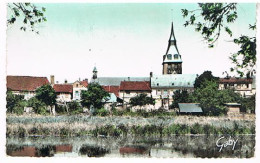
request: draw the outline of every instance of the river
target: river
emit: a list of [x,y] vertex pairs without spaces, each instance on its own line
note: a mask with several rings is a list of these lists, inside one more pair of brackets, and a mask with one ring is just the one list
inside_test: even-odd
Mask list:
[[[34,136],[22,138],[14,137],[8,137],[6,144],[6,153],[8,156],[19,157],[95,157],[130,157],[167,158],[210,158],[247,158],[254,157],[255,149],[255,135],[220,136],[190,135],[185,135],[183,136],[159,137],[116,137],[94,137],[90,136],[78,137],[48,137]],[[235,143],[229,140],[236,140],[236,143]],[[224,147],[220,150],[221,144]],[[219,147],[216,145],[217,140]]]

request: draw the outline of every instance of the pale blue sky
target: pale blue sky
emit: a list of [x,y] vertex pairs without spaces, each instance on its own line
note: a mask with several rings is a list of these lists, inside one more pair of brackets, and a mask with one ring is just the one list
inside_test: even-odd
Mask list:
[[[40,36],[30,32],[20,32],[18,23],[12,26],[7,28],[7,75],[22,75],[45,76],[55,75],[56,79],[62,82],[67,78],[70,83],[80,78],[91,78],[94,65],[96,65],[98,70],[98,76],[149,76],[150,70],[155,74],[162,74],[162,56],[165,54],[170,33],[171,21],[173,20],[176,39],[178,47],[183,60],[183,74],[191,73],[200,74],[206,70],[212,71],[214,75],[221,76],[223,71],[229,70],[231,62],[228,58],[230,54],[237,51],[238,47],[231,42],[232,38],[223,33],[216,45],[215,49],[209,49],[203,41],[199,33],[195,32],[193,27],[184,27],[185,20],[181,17],[181,8],[193,9],[197,9],[197,4],[82,4],[37,4],[46,8],[46,16],[48,21],[39,25]],[[255,4],[238,4],[238,20],[230,26],[233,31],[234,37],[238,37],[242,34],[254,35],[256,34],[248,29],[248,24],[255,24]]]

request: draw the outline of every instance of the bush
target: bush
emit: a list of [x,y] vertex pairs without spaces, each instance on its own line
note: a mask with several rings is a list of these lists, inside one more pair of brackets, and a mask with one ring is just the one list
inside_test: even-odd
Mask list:
[[26,102],[22,100],[17,103],[15,105],[13,109],[13,113],[20,115],[22,115],[24,112],[24,107],[26,106]]
[[42,102],[36,98],[34,97],[32,98],[30,98],[27,103],[27,104],[28,107],[32,107],[34,111],[36,114],[45,115],[47,114],[46,105]]
[[100,108],[102,109],[98,109],[94,114],[95,115],[101,116],[105,116],[109,115],[109,112],[104,108]]
[[78,114],[83,112],[83,110],[79,103],[77,101],[73,101],[68,103],[67,102],[69,112],[72,114]]
[[55,107],[55,111],[60,114],[63,114],[67,112],[66,106],[56,104]]

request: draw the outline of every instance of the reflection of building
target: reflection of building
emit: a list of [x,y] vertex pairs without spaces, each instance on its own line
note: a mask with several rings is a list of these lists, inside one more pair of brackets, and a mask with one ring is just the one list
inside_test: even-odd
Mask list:
[[156,101],[155,108],[163,107],[167,108],[172,104],[173,100],[172,96],[173,96],[175,91],[178,90],[186,90],[189,92],[193,91],[194,89],[194,83],[197,76],[196,74],[173,74],[171,75],[156,75],[152,77],[151,78],[152,97],[155,98]]
[[255,77],[253,78],[239,78],[232,77],[228,78],[220,78],[219,81],[219,88],[220,90],[227,89],[234,89],[234,91],[245,97],[249,97],[255,94],[256,92],[255,81]]
[[47,78],[46,77],[42,77],[24,76],[7,76],[7,89],[11,90],[13,94],[20,95],[24,95],[24,98],[27,100],[34,96],[35,96],[36,92],[35,92],[37,88],[38,88],[46,84],[49,84],[49,82]]
[[133,97],[137,96],[139,94],[144,93],[148,95],[149,96],[151,96],[151,91],[150,82],[144,81],[122,81],[120,85],[120,92],[119,94],[120,98],[124,100],[124,102],[130,102],[130,99]]
[[62,102],[70,102],[72,99],[73,89],[73,85],[71,84],[54,84],[53,87],[56,93],[57,97],[57,101]]
[[82,81],[77,81],[73,83],[73,100],[80,100],[81,98],[81,91],[86,91],[87,89],[88,84],[88,80],[86,79]]

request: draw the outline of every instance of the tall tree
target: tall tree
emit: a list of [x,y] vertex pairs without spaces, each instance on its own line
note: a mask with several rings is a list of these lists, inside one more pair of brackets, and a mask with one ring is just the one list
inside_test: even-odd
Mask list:
[[39,100],[41,101],[48,106],[52,106],[55,105],[56,101],[56,95],[55,91],[52,87],[52,86],[47,84],[45,85],[44,85],[36,89],[36,95],[35,97]]
[[[190,26],[195,26],[195,31],[200,32],[204,39],[208,44],[210,48],[214,47],[215,42],[218,40],[220,35],[223,28],[228,33],[231,38],[233,33],[228,24],[235,22],[238,17],[237,10],[237,3],[199,3],[197,9],[193,10],[182,9],[182,13],[183,17],[187,19],[184,25],[185,27]],[[240,50],[236,53],[231,55],[230,59],[235,66],[230,68],[231,71],[236,71],[240,76],[244,76],[245,74],[250,75],[255,72],[256,56],[256,40],[255,36],[248,36],[242,35],[242,36],[233,40],[236,45],[237,43],[240,47]],[[252,25],[248,24],[250,29],[255,30],[256,25]],[[203,17],[201,19],[197,17]]]
[[19,18],[21,19],[23,24],[20,28],[21,30],[26,31],[28,30],[34,32],[39,33],[39,31],[35,29],[35,25],[39,23],[47,21],[46,16],[45,18],[44,13],[46,10],[43,6],[41,9],[35,5],[31,3],[8,3],[7,5],[10,11],[10,14],[7,20],[7,24],[10,25],[14,24]]
[[82,91],[81,94],[81,105],[90,108],[91,104],[95,109],[99,109],[102,108],[104,104],[103,99],[107,99],[109,97],[109,93],[105,91],[102,87],[102,86],[97,83],[90,83],[87,88],[89,90],[85,91]]
[[215,81],[217,82],[219,78],[214,76],[213,76],[211,71],[204,71],[201,75],[197,77],[195,81],[194,86],[195,89],[201,87],[202,83],[206,81],[206,80],[211,81]]

